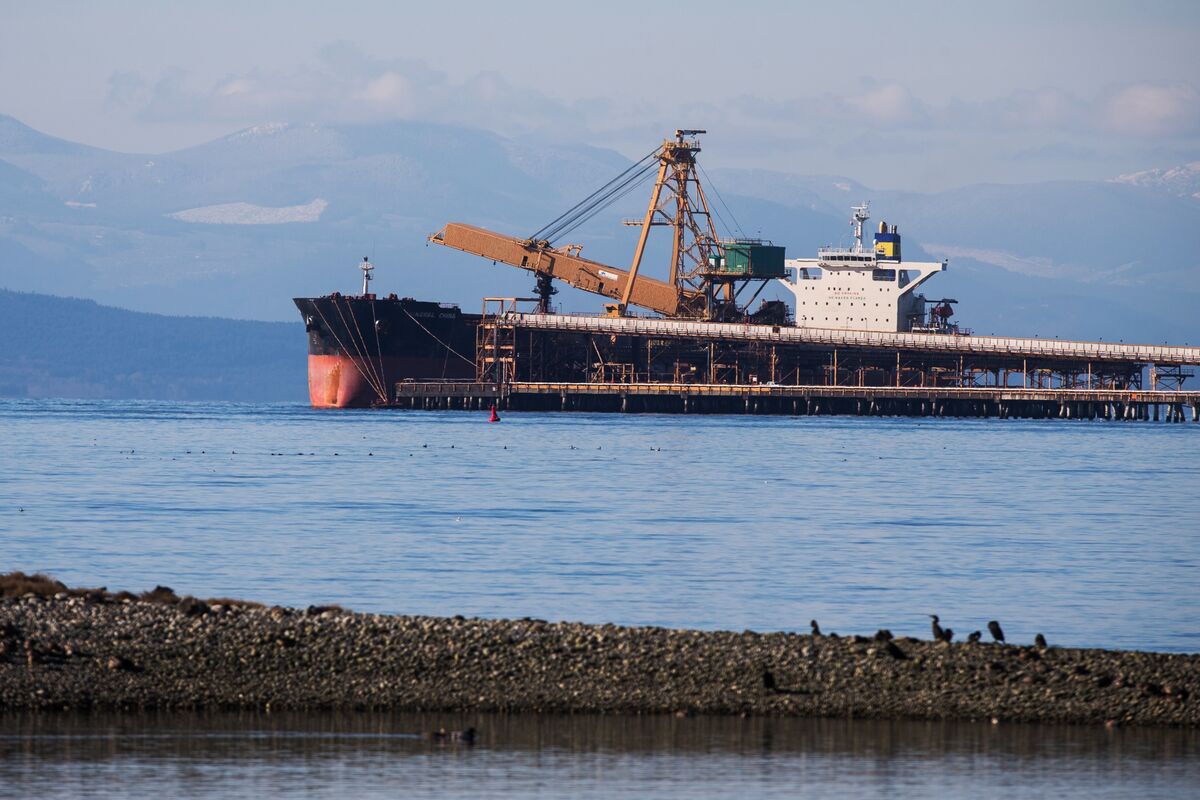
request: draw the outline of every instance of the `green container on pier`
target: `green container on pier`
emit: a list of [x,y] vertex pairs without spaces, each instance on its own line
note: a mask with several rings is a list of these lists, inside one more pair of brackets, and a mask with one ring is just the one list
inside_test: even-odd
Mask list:
[[785,248],[761,240],[739,239],[722,244],[724,252],[723,267],[720,271],[725,273],[757,278],[782,278],[787,275],[784,264]]

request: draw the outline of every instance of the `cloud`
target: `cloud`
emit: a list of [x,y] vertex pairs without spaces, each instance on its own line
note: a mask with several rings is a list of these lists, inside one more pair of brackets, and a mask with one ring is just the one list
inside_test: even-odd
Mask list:
[[1070,161],[1097,161],[1101,155],[1094,148],[1062,141],[1022,149],[1004,156],[1011,161],[1055,162]]
[[1106,100],[1103,109],[1103,122],[1111,130],[1121,134],[1144,137],[1173,136],[1194,133],[1200,130],[1200,95],[1194,87],[1185,84],[1159,85],[1142,83],[1129,86],[1118,91]]
[[363,100],[379,110],[399,116],[403,116],[413,113],[417,104],[417,88],[410,80],[400,73],[390,70],[370,80],[358,95]]
[[231,78],[221,83],[216,87],[215,91],[218,96],[225,97],[248,94],[254,91],[255,86],[254,82],[244,78]]
[[153,76],[120,71],[109,78],[108,105],[112,112],[143,122],[246,128],[273,120],[330,124],[414,120],[482,128],[512,137],[531,136],[554,142],[585,142],[638,156],[677,127],[708,127],[715,164],[806,172],[837,172],[898,182],[949,185],[978,180],[1040,179],[1051,171],[1077,176],[1192,160],[1200,130],[1200,96],[1193,85],[1136,83],[1113,86],[1089,97],[1051,86],[1024,89],[996,97],[961,97],[937,104],[921,97],[903,82],[865,78],[841,91],[792,96],[743,94],[726,97],[664,92],[658,98],[615,94],[603,97],[553,97],[511,82],[495,70],[455,76],[417,60],[377,56],[342,41],[319,49],[307,63],[287,70],[250,70],[206,82],[175,68]]
[[869,89],[863,93],[845,98],[844,103],[846,107],[873,121],[889,125],[913,122],[921,118],[923,109],[921,105],[907,88],[895,83],[891,83]]
[[325,122],[358,122],[383,119],[416,119],[474,125],[509,133],[526,132],[553,125],[570,130],[576,113],[566,104],[510,84],[496,73],[480,73],[459,82],[419,61],[395,58],[377,59],[346,43],[338,43],[321,48],[314,62],[290,72],[255,71],[226,77],[209,85],[200,85],[182,70],[172,69],[151,80],[133,72],[114,73],[109,80],[107,104],[144,122],[227,122],[251,125],[271,118]]
[[1035,130],[1050,131],[1079,130],[1087,127],[1091,112],[1086,101],[1065,91],[1050,86],[1036,89],[1022,89],[1001,97],[976,100],[953,100],[938,115],[952,125],[976,128],[1000,128],[1006,130]]
[[[959,99],[937,106],[924,102],[902,83],[862,79],[861,86],[848,92],[786,98],[745,95],[729,98],[671,101],[649,106],[643,101],[620,98],[553,98],[526,87],[515,86],[496,72],[483,72],[456,80],[418,60],[376,57],[349,43],[339,42],[321,48],[310,63],[286,72],[255,71],[227,76],[209,85],[199,85],[183,70],[171,69],[152,79],[130,72],[116,72],[109,78],[108,105],[146,122],[228,122],[250,125],[272,118],[327,122],[403,118],[472,125],[509,133],[614,133],[646,129],[671,130],[683,119],[721,119],[721,126],[785,140],[818,137],[842,141],[864,134],[908,131],[969,132],[1022,131],[1050,134],[1023,146],[1035,147],[1069,134],[1133,136],[1147,139],[1186,136],[1200,131],[1200,94],[1192,85],[1131,84],[1086,99],[1053,87],[1022,90],[997,98]],[[778,134],[779,127],[804,128],[793,136]]]

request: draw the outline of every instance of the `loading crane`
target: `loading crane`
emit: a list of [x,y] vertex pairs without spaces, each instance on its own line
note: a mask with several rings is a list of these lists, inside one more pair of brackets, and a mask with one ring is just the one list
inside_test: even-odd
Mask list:
[[[460,223],[449,223],[429,238],[432,242],[531,271],[538,275],[539,295],[552,288],[544,278],[556,278],[576,288],[652,310],[667,316],[680,316],[681,300],[685,303],[694,299],[688,296],[682,298],[674,285],[644,276],[639,278],[632,272],[581,257],[577,246],[554,248],[543,242],[535,242]],[[548,298],[542,297],[543,306],[547,304]]]
[[[745,283],[783,276],[783,249],[757,240],[720,240],[716,232],[706,195],[697,174],[696,154],[701,152],[697,136],[706,132],[699,129],[681,129],[608,183],[532,235],[520,238],[461,223],[449,223],[429,237],[429,241],[534,272],[537,276],[537,293],[543,310],[548,310],[553,278],[616,301],[606,306],[611,315],[624,316],[632,305],[670,317],[725,319],[738,317],[737,292]],[[579,243],[555,247],[554,243],[632,191],[652,175],[656,176],[644,218],[630,223],[641,228],[631,265],[626,270],[581,257]],[[639,274],[651,228],[660,226],[672,229],[672,250],[668,281]]]

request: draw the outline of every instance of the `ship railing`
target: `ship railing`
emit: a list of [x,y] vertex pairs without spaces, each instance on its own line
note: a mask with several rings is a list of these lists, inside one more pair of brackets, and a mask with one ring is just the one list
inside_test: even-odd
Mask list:
[[1200,347],[1093,342],[1070,340],[980,336],[961,334],[932,334],[754,325],[749,323],[724,323],[656,318],[604,317],[581,315],[514,315],[513,322],[521,322],[531,317],[530,323],[537,327],[556,327],[560,329],[620,333],[622,329],[635,328],[639,334],[706,336],[729,339],[874,348],[958,352],[1108,361],[1125,361],[1171,365],[1200,365]]

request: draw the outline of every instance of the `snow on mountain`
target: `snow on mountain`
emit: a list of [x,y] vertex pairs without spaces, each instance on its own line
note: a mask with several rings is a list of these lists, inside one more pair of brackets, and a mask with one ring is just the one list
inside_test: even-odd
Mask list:
[[1177,167],[1146,170],[1122,175],[1110,180],[1114,182],[1138,186],[1164,189],[1180,197],[1188,197],[1200,200],[1200,161],[1194,161]]
[[241,202],[212,205],[189,209],[165,215],[171,218],[190,223],[252,225],[317,222],[328,205],[327,201],[321,198],[317,198],[306,204],[281,207],[270,207]]
[[271,122],[253,126],[225,137],[229,140],[244,139],[253,137],[270,136],[285,131],[290,127],[288,123],[284,122]]

